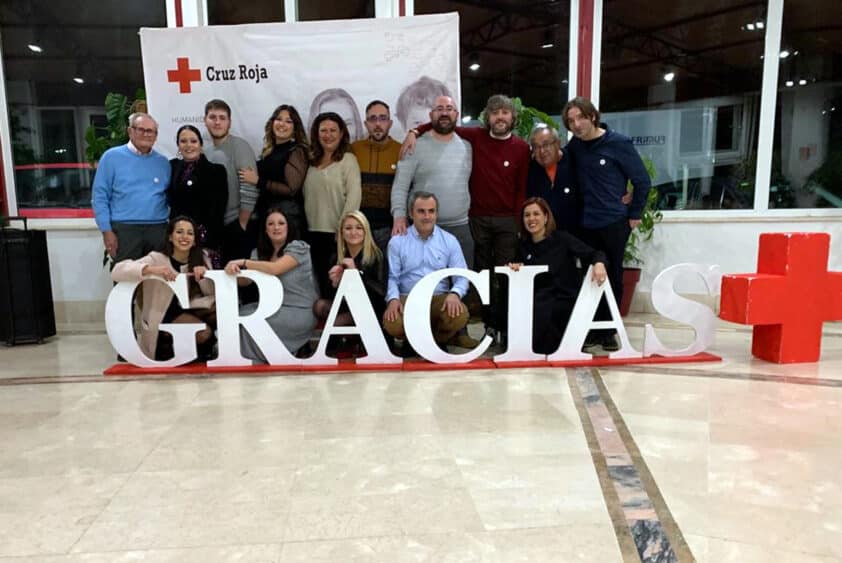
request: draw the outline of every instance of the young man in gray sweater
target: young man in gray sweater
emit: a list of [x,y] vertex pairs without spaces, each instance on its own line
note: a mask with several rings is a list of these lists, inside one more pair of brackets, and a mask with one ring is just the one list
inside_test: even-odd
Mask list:
[[225,232],[222,251],[224,263],[230,260],[240,258],[248,258],[256,244],[257,235],[256,226],[249,222],[256,203],[258,191],[256,186],[242,181],[240,177],[240,169],[256,169],[255,155],[249,144],[244,139],[230,134],[231,120],[230,106],[222,100],[216,99],[208,102],[205,107],[205,124],[212,139],[212,145],[205,145],[205,155],[210,162],[224,165],[227,174],[228,192],[227,206],[224,218]]

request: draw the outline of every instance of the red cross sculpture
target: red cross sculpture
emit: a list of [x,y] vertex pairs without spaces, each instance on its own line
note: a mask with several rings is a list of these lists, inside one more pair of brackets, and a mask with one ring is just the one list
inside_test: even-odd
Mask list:
[[177,69],[173,70],[167,70],[168,82],[179,82],[179,93],[192,93],[192,81],[201,81],[201,73],[199,69],[191,69],[189,66],[189,59],[186,57],[179,57],[177,60]]
[[828,272],[830,236],[826,233],[766,233],[759,236],[758,274],[723,275],[721,287],[720,317],[731,322],[753,325],[752,355],[774,363],[818,362],[820,354],[823,321],[842,320],[842,272]]

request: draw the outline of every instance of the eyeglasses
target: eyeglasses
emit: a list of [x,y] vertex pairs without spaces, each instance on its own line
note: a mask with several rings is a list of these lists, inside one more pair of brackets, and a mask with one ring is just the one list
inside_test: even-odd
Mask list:
[[549,141],[539,144],[534,144],[533,147],[535,151],[537,151],[543,149],[549,149],[553,148],[556,144],[556,141]]
[[380,114],[382,115],[370,115],[366,117],[366,121],[370,123],[382,122],[386,122],[390,120],[390,116]]
[[133,126],[129,127],[134,130],[138,133],[144,136],[154,136],[159,132],[155,129],[151,129]]

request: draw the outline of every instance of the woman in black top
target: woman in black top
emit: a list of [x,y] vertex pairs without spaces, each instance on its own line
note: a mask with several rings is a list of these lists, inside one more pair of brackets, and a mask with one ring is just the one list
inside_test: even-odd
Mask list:
[[[359,271],[367,295],[377,318],[381,319],[385,310],[385,302],[387,274],[385,260],[373,239],[370,226],[364,214],[358,210],[345,213],[340,220],[339,230],[337,234],[337,252],[331,261],[333,265],[327,274],[334,292],[330,295],[316,302],[314,308],[317,318],[324,319],[328,317],[333,301],[333,297],[345,270],[354,269]],[[335,325],[350,325],[354,321],[344,304],[336,320]]]
[[259,217],[263,217],[267,209],[275,207],[281,208],[288,219],[297,223],[298,230],[303,236],[306,232],[302,187],[308,167],[306,132],[299,114],[294,106],[283,104],[276,108],[266,123],[264,142],[261,159],[257,164],[257,171],[242,168],[239,172],[242,181],[258,185],[259,194],[255,210]]
[[177,130],[178,157],[171,160],[171,179],[167,194],[170,208],[170,217],[188,216],[197,224],[197,244],[207,251],[215,268],[220,267],[219,252],[222,242],[225,212],[228,194],[226,172],[224,166],[209,162],[202,152],[203,141],[199,130],[191,125],[184,125]]
[[590,247],[566,231],[557,230],[552,213],[545,199],[533,197],[526,200],[522,207],[521,245],[520,250],[522,262],[509,265],[516,271],[523,265],[548,265],[549,271],[535,276],[533,310],[533,349],[535,353],[549,354],[555,352],[560,343],[579,293],[581,278],[576,265],[576,257],[584,264],[594,265],[592,280],[601,285],[607,277],[604,254]]

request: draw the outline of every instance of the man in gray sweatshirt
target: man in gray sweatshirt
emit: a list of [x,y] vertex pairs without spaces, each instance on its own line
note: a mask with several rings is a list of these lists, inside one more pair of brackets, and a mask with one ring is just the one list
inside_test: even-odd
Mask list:
[[418,139],[414,152],[405,156],[397,165],[397,170],[391,193],[391,212],[393,216],[392,236],[405,235],[407,227],[407,202],[411,190],[434,193],[439,203],[437,225],[455,236],[459,243],[469,269],[473,267],[474,255],[474,244],[468,223],[468,211],[470,206],[469,181],[472,164],[472,147],[454,131],[459,113],[455,102],[450,96],[438,96],[430,113],[432,133]]
[[250,220],[258,195],[257,187],[241,180],[240,169],[257,169],[253,150],[244,139],[230,134],[231,120],[230,106],[223,100],[216,99],[208,102],[205,107],[205,124],[212,139],[213,143],[204,147],[205,155],[210,162],[221,164],[225,167],[227,175],[228,191],[227,206],[224,218],[225,232],[222,251],[224,263],[233,259],[248,258],[256,245],[257,235],[257,227]]
[[[470,205],[469,181],[472,165],[472,146],[455,133],[458,115],[458,106],[450,96],[438,96],[429,115],[433,129],[431,134],[418,139],[414,152],[405,156],[398,163],[391,194],[391,211],[393,218],[392,236],[405,236],[407,231],[407,203],[410,191],[433,193],[438,201],[437,216],[437,226],[456,237],[468,268],[473,268],[474,258],[474,242],[470,230],[468,216]],[[479,342],[469,336],[466,329],[462,328],[448,343],[464,348],[474,348]]]

